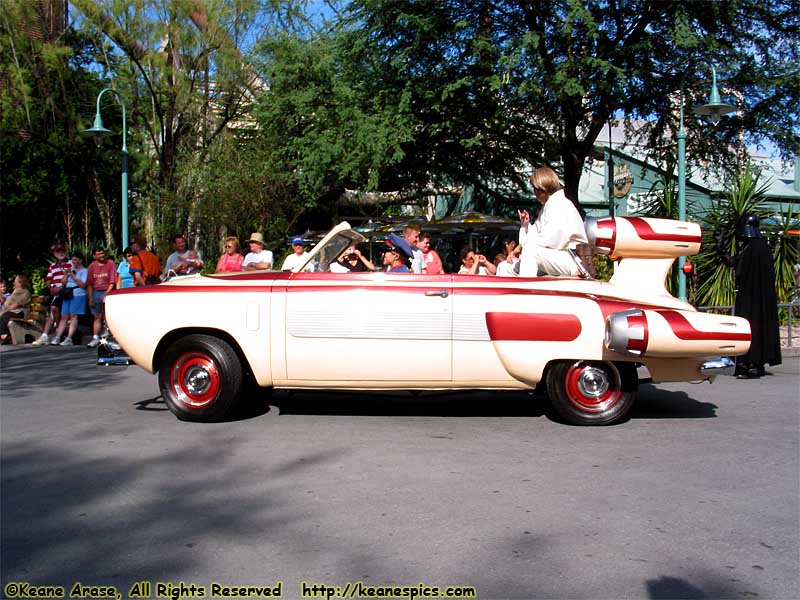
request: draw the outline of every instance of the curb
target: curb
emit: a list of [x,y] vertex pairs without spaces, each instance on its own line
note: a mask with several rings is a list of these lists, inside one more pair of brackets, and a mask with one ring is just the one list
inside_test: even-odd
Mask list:
[[782,357],[796,357],[800,356],[800,346],[793,345],[792,347],[781,347],[781,353]]

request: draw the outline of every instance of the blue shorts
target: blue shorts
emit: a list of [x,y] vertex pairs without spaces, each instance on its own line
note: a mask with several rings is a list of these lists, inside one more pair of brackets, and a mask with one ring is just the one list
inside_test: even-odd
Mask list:
[[62,303],[62,315],[82,315],[86,313],[87,303],[87,295],[81,295],[68,299],[64,299]]
[[95,290],[92,292],[93,296],[93,303],[91,307],[90,306],[92,315],[102,314],[104,307],[104,297],[107,291],[101,291]]

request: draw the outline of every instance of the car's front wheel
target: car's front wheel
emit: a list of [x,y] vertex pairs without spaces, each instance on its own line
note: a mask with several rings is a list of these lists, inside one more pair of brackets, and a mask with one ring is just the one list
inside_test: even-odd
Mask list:
[[166,350],[160,364],[159,375],[159,384],[162,397],[170,410],[181,420],[202,422],[217,421],[229,415],[239,401],[242,392],[243,374],[242,365],[236,353],[227,342],[209,335],[193,334],[177,340]]
[[611,424],[622,420],[632,407],[638,394],[638,381],[635,365],[628,363],[614,363],[606,361],[558,361],[549,367],[546,378],[547,392],[552,406],[556,413],[568,423],[579,425],[598,425]]

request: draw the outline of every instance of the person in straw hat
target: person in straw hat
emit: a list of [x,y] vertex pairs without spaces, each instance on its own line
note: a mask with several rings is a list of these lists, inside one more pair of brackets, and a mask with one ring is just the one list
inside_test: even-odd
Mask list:
[[242,263],[242,270],[271,269],[273,264],[273,255],[271,251],[265,249],[263,235],[255,231],[247,241],[249,245],[249,252],[245,257]]

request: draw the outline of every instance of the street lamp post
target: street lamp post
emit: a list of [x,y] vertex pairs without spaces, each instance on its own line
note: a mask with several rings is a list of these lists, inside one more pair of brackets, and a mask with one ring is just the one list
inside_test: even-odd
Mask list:
[[[686,220],[686,158],[685,154],[686,140],[686,132],[684,126],[684,78],[682,74],[680,85],[680,114],[679,127],[676,137],[677,141],[678,163],[678,218],[681,222]],[[737,107],[721,102],[716,81],[716,68],[711,64],[712,76],[712,86],[708,103],[694,109],[695,114],[709,117],[714,125],[718,123],[722,115],[735,111]],[[678,262],[678,296],[682,301],[687,301],[686,286],[686,275],[683,269],[685,262],[685,256],[680,256]]]
[[128,205],[128,154],[126,140],[126,114],[124,101],[121,95],[115,90],[111,88],[105,88],[97,95],[96,112],[93,127],[82,132],[92,136],[99,145],[100,138],[114,133],[104,127],[100,111],[101,98],[105,92],[112,92],[117,98],[122,108],[122,177],[121,181],[122,189],[122,249],[126,248],[129,244]]

